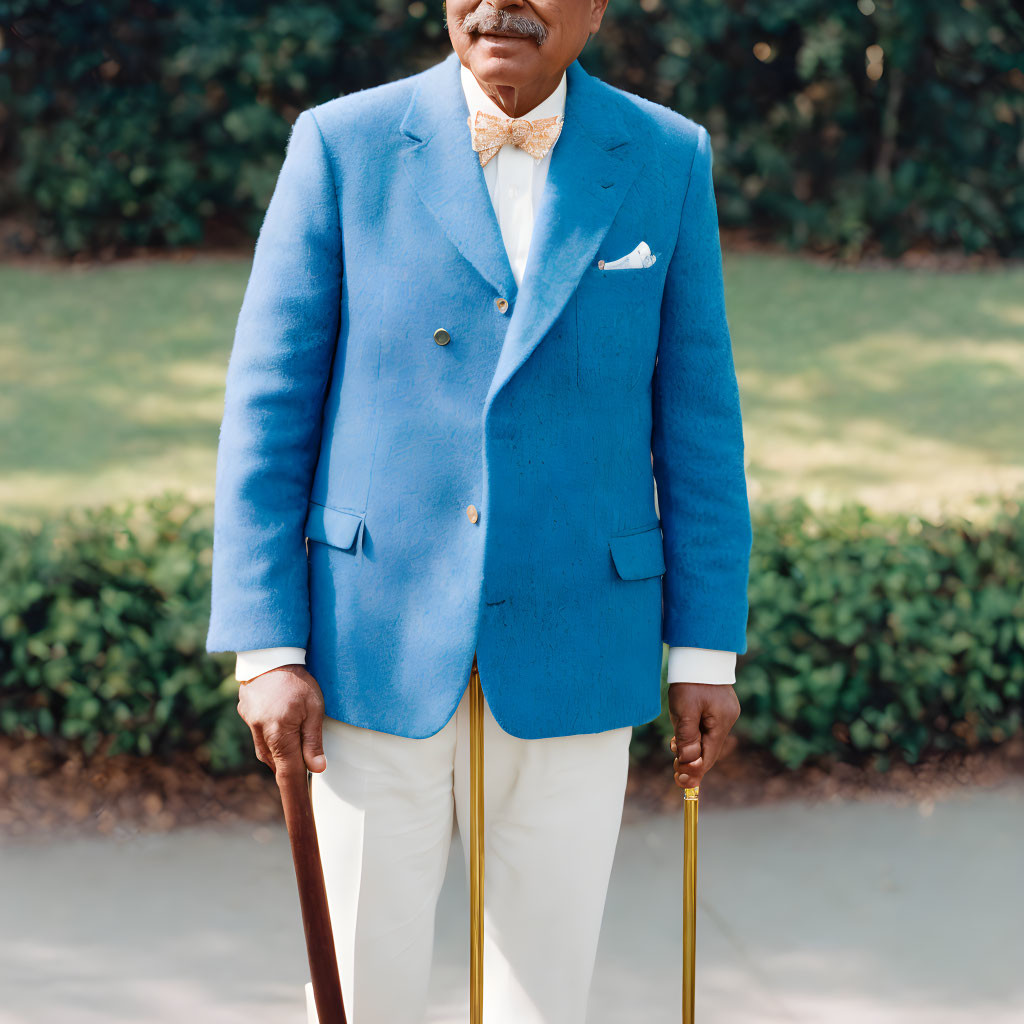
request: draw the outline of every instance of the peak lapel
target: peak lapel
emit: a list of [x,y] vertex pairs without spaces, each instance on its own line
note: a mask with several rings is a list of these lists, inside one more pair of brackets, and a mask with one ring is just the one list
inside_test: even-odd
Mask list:
[[460,62],[453,52],[448,58],[428,71],[419,84],[400,128],[409,143],[401,154],[405,169],[420,198],[452,243],[498,293],[512,300],[517,290],[478,156],[472,149],[467,118],[469,113],[460,81]]
[[568,67],[565,115],[562,131],[552,151],[543,200],[537,216],[525,273],[487,401],[487,405],[519,368],[559,316],[592,261],[642,164],[606,90],[576,62]]

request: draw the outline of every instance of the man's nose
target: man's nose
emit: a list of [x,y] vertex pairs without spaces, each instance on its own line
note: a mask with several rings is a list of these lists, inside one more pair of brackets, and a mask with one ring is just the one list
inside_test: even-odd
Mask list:
[[523,6],[524,0],[487,0],[494,8],[498,10],[510,8],[520,8]]

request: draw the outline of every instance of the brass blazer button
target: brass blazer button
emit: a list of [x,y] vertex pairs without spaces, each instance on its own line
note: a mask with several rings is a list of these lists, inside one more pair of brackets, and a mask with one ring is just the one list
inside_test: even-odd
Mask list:
[[449,332],[443,328],[438,328],[433,335],[435,342],[439,345],[447,345],[451,339]]
[[472,523],[476,523],[478,519],[478,511],[474,504],[469,504],[466,510],[467,516]]
[[509,309],[509,304],[507,300],[502,297],[498,297],[495,301],[497,309],[500,313],[504,313]]

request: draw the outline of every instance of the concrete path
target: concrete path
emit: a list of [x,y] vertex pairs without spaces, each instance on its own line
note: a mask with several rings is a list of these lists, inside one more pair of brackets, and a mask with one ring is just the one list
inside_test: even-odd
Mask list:
[[[780,806],[745,810],[704,810],[701,814],[698,939],[698,1021],[706,1024],[1021,1024],[1024,1013],[1024,785],[978,791],[923,807],[873,803]],[[29,841],[0,845],[0,1024],[303,1024],[306,967],[288,846],[282,829],[201,829],[54,844]],[[681,972],[681,816],[642,818],[622,828],[608,901],[588,1024],[671,1024],[678,1021]],[[431,1024],[460,1024],[467,1019],[467,884],[456,836],[439,912]]]

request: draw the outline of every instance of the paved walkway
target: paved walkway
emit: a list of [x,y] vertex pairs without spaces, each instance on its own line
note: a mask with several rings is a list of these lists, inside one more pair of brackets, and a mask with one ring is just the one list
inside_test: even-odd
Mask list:
[[[701,816],[700,907],[698,922],[698,1019],[701,1024],[1016,1024],[1024,1020],[1024,785],[974,792],[925,807],[872,803],[780,806],[745,810],[705,809]],[[306,966],[287,841],[282,829],[204,829],[57,844],[22,842],[0,846],[0,1024],[303,1024]],[[678,1021],[681,968],[681,816],[644,818],[624,826],[616,852],[588,1024],[667,1024]],[[467,900],[460,848],[455,841],[439,912],[432,1024],[460,1024],[467,1019]]]

